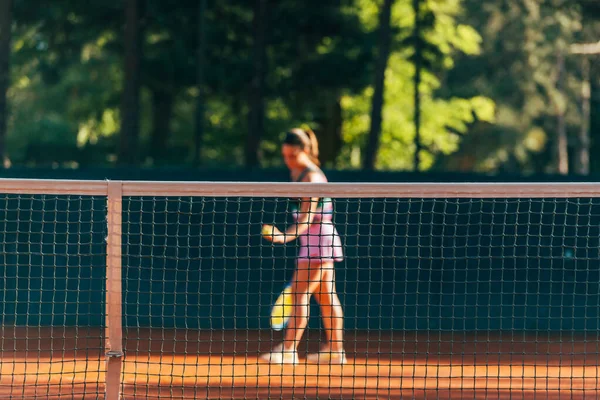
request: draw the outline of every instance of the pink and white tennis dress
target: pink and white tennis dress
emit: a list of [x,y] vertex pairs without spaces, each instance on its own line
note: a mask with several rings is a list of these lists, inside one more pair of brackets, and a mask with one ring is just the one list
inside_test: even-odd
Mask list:
[[[333,223],[333,201],[329,198],[320,198],[315,216],[309,228],[306,232],[299,236],[300,244],[300,248],[298,256],[299,261],[313,260],[323,262],[339,262],[343,261],[343,251],[341,239]],[[320,169],[314,169],[309,167],[302,172],[296,180],[296,182],[301,182],[306,175],[311,172],[318,172],[319,180],[315,182],[327,182],[326,177]],[[300,201],[296,200],[292,202],[292,210],[295,220],[299,215]]]

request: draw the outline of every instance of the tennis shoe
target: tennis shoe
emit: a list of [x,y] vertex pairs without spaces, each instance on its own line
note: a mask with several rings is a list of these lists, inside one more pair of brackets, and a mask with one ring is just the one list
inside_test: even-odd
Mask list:
[[267,362],[271,364],[298,364],[299,360],[298,355],[296,351],[288,351],[283,349],[283,345],[278,345],[269,353],[264,353],[258,358],[262,361]]

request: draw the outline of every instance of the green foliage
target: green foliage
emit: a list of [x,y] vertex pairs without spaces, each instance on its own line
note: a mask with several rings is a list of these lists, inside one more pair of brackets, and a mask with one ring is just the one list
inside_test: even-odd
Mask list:
[[[475,127],[473,138],[464,142],[462,150],[453,157],[449,157],[439,160],[437,168],[445,168],[475,170],[485,172],[501,171],[520,172],[556,172],[555,153],[558,128],[558,114],[564,114],[567,126],[567,134],[572,137],[581,129],[581,57],[569,54],[569,45],[582,41],[597,42],[597,34],[586,39],[585,31],[597,29],[598,19],[588,19],[584,24],[584,16],[593,17],[575,3],[556,0],[537,1],[519,0],[504,0],[482,3],[477,0],[465,0],[464,5],[469,11],[459,21],[475,28],[483,37],[481,55],[473,57],[460,56],[456,61],[456,68],[448,73],[447,84],[440,93],[444,96],[462,96],[483,95],[494,99],[497,105],[496,125],[482,124]],[[570,151],[577,145],[577,139],[569,139]],[[564,61],[561,67],[561,57]]]
[[[116,36],[108,24],[87,25],[95,18],[114,15],[111,7],[99,6],[99,2],[89,2],[88,8],[81,7],[79,2],[33,8],[22,2],[16,2],[12,63],[12,86],[8,94],[12,112],[7,140],[8,154],[14,164],[56,163],[65,164],[79,159],[80,148],[89,141],[96,142],[99,136],[114,135],[118,128],[118,115],[114,112],[118,106],[121,75],[118,56],[109,49]],[[106,162],[110,154],[105,154],[97,161]]]
[[[23,0],[16,0],[12,65],[12,86],[9,92],[11,109],[7,151],[13,164],[113,164],[120,127],[120,106],[123,75],[123,3],[115,0],[63,1],[33,8]],[[295,1],[281,0],[269,3],[267,30],[266,124],[261,146],[263,167],[281,165],[278,145],[282,131],[303,123],[310,124],[323,138],[336,133],[333,111],[339,102],[343,108],[342,147],[331,166],[358,169],[369,125],[379,6],[378,0]],[[488,76],[478,77],[466,64],[476,59],[481,68],[491,68],[479,54],[499,45],[500,39],[491,40],[495,28],[502,35],[494,21],[500,11],[475,0],[424,0],[426,70],[421,84],[423,124],[423,168],[430,168],[459,151],[474,133],[517,115],[506,100],[517,90],[540,91],[551,97],[552,87],[544,85],[545,66],[538,68],[538,74],[525,74],[516,82],[490,83]],[[198,14],[196,0],[173,2],[146,0],[142,16],[143,40],[141,119],[142,160],[150,166],[154,161],[149,157],[153,116],[162,111],[152,107],[155,96],[171,96],[174,100],[164,161],[173,164],[191,164],[193,156],[195,103],[199,92],[195,82]],[[206,165],[240,165],[248,127],[249,90],[253,72],[252,2],[235,0],[226,2],[208,1],[205,79],[206,107],[206,132],[203,151]],[[392,15],[394,38],[386,79],[381,153],[378,167],[382,169],[411,169],[414,149],[413,57],[412,30],[414,18],[410,0],[396,0]],[[523,33],[530,32],[529,47],[542,47],[545,35],[554,35],[553,26],[534,28],[539,19],[529,20],[510,14]],[[500,68],[493,78],[503,80],[502,74],[520,75],[528,60],[520,49],[512,72]],[[532,121],[545,110],[546,100],[527,102]],[[463,82],[472,79],[463,87],[446,90],[452,78]],[[539,59],[551,58],[553,52],[548,47]],[[574,22],[571,14],[554,18]],[[509,42],[516,46],[521,37],[515,37]],[[568,23],[563,29],[574,30]],[[475,20],[483,14],[485,21]]]
[[[422,114],[421,141],[426,150],[422,156],[422,169],[430,169],[438,155],[452,154],[459,148],[462,135],[467,134],[470,125],[477,120],[494,122],[494,102],[486,97],[440,99],[436,94],[441,85],[440,76],[433,71],[425,71],[420,89],[422,96]],[[414,109],[413,92],[414,65],[410,60],[412,48],[396,48],[391,54],[386,74],[385,105],[383,111],[383,125],[378,167],[382,169],[396,169],[409,170],[413,168],[415,127],[413,122]],[[423,7],[433,16],[432,23],[425,35],[426,41],[440,51],[442,69],[452,68],[456,53],[475,54],[479,51],[480,37],[473,29],[456,23],[456,19],[461,11],[461,2],[457,0],[431,1],[424,2]],[[341,166],[360,168],[360,155],[357,150],[363,147],[369,124],[369,114],[372,92],[370,87],[357,96],[347,95],[343,101],[345,115],[344,124],[344,140],[349,149],[342,154]],[[406,40],[414,21],[414,14],[409,0],[397,0],[394,5],[392,21],[397,32],[395,42],[411,43]],[[361,0],[362,9],[361,18],[369,28],[377,28],[373,21],[376,17],[377,2],[373,0]]]

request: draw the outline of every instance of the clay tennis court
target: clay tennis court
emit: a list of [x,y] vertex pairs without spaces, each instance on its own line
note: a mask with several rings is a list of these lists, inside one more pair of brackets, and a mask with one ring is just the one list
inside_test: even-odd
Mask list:
[[[125,335],[125,353],[122,382],[122,399],[145,398],[330,398],[489,399],[496,398],[529,399],[596,399],[600,395],[598,358],[599,336],[585,336],[506,333],[455,334],[387,332],[348,333],[346,337],[349,363],[343,366],[319,366],[302,364],[295,366],[274,366],[257,363],[257,356],[280,338],[270,332],[244,331],[204,331],[128,329]],[[0,397],[5,398],[49,397],[104,398],[104,377],[103,330],[83,328],[11,328],[3,328],[0,379]],[[318,346],[319,339],[313,332],[301,349],[301,354]]]

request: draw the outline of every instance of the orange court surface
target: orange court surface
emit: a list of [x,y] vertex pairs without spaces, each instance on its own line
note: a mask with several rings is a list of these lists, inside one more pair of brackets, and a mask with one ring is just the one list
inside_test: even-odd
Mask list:
[[[348,332],[346,336],[347,364],[343,366],[309,365],[302,362],[295,366],[275,366],[259,363],[257,356],[279,341],[281,334],[265,331],[202,331],[129,328],[125,330],[121,399],[161,398],[260,399],[274,398],[394,399],[600,399],[599,342],[598,334],[528,334],[513,332],[476,333],[404,332]],[[104,350],[104,330],[88,328],[26,328],[4,327],[1,331],[0,398],[104,398],[105,363]],[[319,347],[319,335],[312,330],[300,350],[301,357]]]

